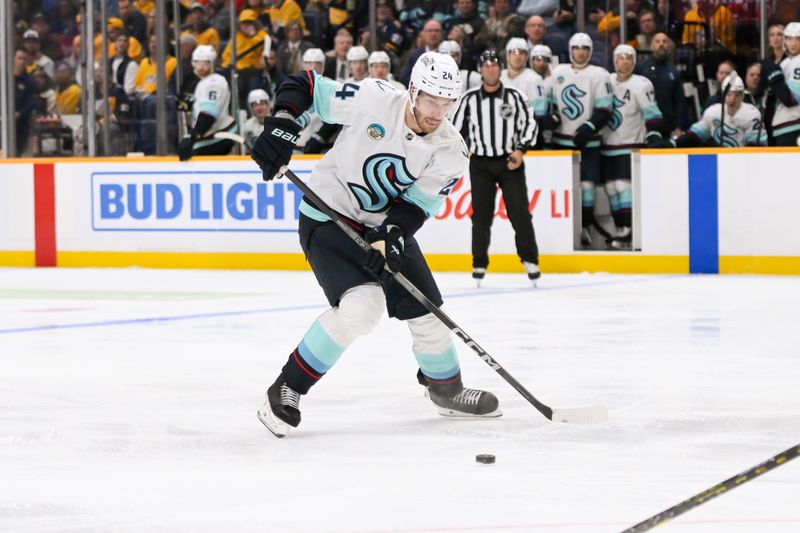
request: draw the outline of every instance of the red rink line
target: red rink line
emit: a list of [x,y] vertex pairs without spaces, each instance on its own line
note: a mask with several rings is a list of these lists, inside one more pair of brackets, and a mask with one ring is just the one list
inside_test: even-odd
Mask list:
[[[528,530],[544,530],[578,528],[595,528],[602,527],[622,529],[629,527],[634,523],[612,522],[566,522],[562,523],[542,523],[474,526],[430,528],[393,529],[367,530],[343,530],[338,533],[437,533],[460,532],[477,532],[488,533],[493,531]],[[722,525],[727,524],[732,525],[755,524],[800,524],[800,517],[796,518],[776,519],[719,519],[691,520],[677,519],[669,521],[670,527],[676,529],[683,525]]]
[[34,163],[34,196],[35,218],[35,263],[37,267],[56,266],[56,239],[55,204],[54,163]]

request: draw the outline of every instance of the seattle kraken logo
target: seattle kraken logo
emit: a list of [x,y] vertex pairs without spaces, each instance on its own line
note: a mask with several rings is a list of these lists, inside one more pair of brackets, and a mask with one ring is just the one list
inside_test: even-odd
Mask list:
[[563,89],[561,96],[562,101],[564,104],[565,108],[563,112],[566,117],[571,120],[574,120],[583,114],[585,108],[579,99],[587,94],[574,84],[570,84]]
[[416,178],[412,176],[406,166],[404,158],[393,154],[377,154],[370,157],[365,161],[362,171],[365,186],[347,182],[348,186],[364,211],[376,213],[386,210],[392,200],[403,190],[414,182]]
[[727,147],[738,147],[739,143],[734,136],[738,133],[737,129],[725,123],[724,128],[724,140],[721,135],[720,127],[714,128],[713,137],[717,145]]
[[616,131],[622,124],[623,118],[619,108],[625,104],[625,102],[614,96],[613,101],[613,111],[612,116],[608,124],[608,126],[612,131]]

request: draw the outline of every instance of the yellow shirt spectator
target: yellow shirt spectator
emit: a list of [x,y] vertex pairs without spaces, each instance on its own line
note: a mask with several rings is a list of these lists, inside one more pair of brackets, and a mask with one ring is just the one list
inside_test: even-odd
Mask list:
[[219,52],[220,44],[220,38],[216,29],[212,27],[209,27],[201,32],[194,31],[190,28],[183,31],[180,35],[185,35],[189,34],[194,37],[198,45],[213,45],[218,53]]
[[282,0],[277,7],[273,6],[265,10],[270,16],[273,26],[277,23],[278,26],[283,27],[291,20],[296,20],[300,25],[304,36],[309,34],[303,16],[302,10],[295,0]]
[[56,112],[60,115],[75,114],[79,112],[81,97],[81,87],[76,83],[73,82],[62,91],[59,87],[56,92]]
[[[735,32],[735,24],[732,12],[728,8],[723,5],[719,5],[711,17],[711,23],[710,27],[712,39],[717,38],[731,53],[736,53]],[[692,43],[698,46],[698,48],[703,48],[702,44],[699,39],[698,32],[703,33],[704,29],[698,24],[684,25],[682,40],[683,44]],[[706,23],[705,17],[700,12],[696,4],[693,8],[686,12],[683,22]]]
[[[263,68],[264,66],[262,54],[263,50],[263,43],[266,33],[263,29],[259,29],[253,37],[248,37],[239,30],[236,34],[236,43],[238,60],[236,63],[236,69],[239,70],[250,68]],[[229,41],[222,55],[222,67],[229,67],[231,63],[231,42]],[[242,53],[254,47],[255,48],[242,57]]]
[[[139,41],[134,36],[129,36],[128,57],[133,60],[138,62],[142,56],[142,47]],[[95,61],[101,61],[102,57],[102,34],[97,34],[94,39]],[[116,43],[111,39],[109,39],[108,50],[108,57],[112,58],[116,56]]]
[[155,9],[155,0],[134,0],[133,4],[135,8],[139,10],[143,15],[146,15]]
[[[141,97],[154,93],[157,87],[157,65],[151,61],[151,58],[147,57],[141,61],[134,83],[136,94]],[[174,56],[169,56],[166,61],[166,79],[168,83],[171,76],[176,67],[177,62]]]

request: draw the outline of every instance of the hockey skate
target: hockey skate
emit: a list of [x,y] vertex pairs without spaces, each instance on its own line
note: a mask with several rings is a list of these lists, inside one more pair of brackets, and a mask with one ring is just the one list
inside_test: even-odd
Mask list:
[[278,438],[282,438],[287,435],[291,427],[297,427],[301,420],[301,414],[299,408],[300,395],[286,384],[281,373],[272,386],[267,390],[265,402],[257,412],[258,419]]
[[589,228],[585,227],[581,229],[580,240],[581,247],[588,248],[592,246],[592,240]]
[[609,244],[611,248],[618,250],[624,250],[628,251],[632,249],[632,232],[630,227],[623,227],[618,230],[616,235],[610,240]]
[[534,287],[537,286],[537,280],[541,277],[541,273],[537,264],[529,262],[523,262],[523,265],[527,274],[529,280],[533,283]]
[[502,412],[499,408],[499,402],[495,395],[487,391],[465,388],[460,382],[444,385],[429,383],[420,370],[417,376],[420,384],[426,387],[425,396],[432,401],[437,411],[441,416],[467,418],[494,418],[502,416]]
[[487,269],[485,268],[474,268],[472,273],[472,277],[476,282],[478,288],[480,288],[483,280],[485,277]]

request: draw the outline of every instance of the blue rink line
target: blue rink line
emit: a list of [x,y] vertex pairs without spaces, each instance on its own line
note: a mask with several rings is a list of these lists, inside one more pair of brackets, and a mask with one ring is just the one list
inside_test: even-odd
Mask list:
[[[181,321],[214,318],[220,318],[251,315],[256,314],[268,314],[297,311],[312,310],[320,310],[328,308],[328,304],[309,304],[304,305],[233,311],[141,318],[66,324],[57,324],[16,328],[0,329],[0,335],[8,334],[91,328]],[[669,279],[682,276],[668,275],[670,276],[655,276],[622,280],[617,280],[580,284],[561,285],[556,287],[533,287],[489,290],[481,289],[473,289],[468,292],[460,292],[442,295],[445,302],[449,299],[458,299],[531,292],[550,291],[638,283],[655,280]]]

